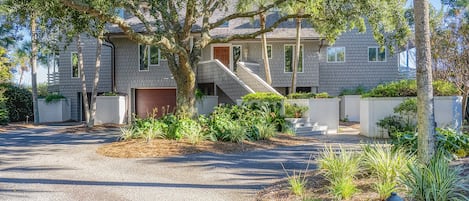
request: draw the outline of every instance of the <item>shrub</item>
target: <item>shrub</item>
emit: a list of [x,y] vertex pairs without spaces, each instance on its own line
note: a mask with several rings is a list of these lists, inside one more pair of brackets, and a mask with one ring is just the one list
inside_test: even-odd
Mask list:
[[410,196],[416,200],[443,200],[447,201],[468,200],[468,198],[461,193],[468,192],[468,184],[460,177],[461,170],[457,168],[453,168],[449,166],[449,162],[442,153],[437,153],[431,160],[428,165],[419,164],[412,163],[408,165],[409,173],[401,176],[404,183],[410,191]]
[[58,101],[66,98],[64,96],[60,94],[54,93],[55,94],[50,94],[45,97],[45,103],[49,104],[50,103],[58,102]]
[[[415,80],[402,80],[398,81],[392,82],[385,84],[381,84],[374,88],[369,92],[363,95],[363,97],[409,97],[417,95],[417,85]],[[438,80],[433,81],[434,95],[437,96],[449,96],[458,94],[457,88],[451,83],[447,81]]]
[[3,95],[6,89],[0,89],[0,125],[5,125],[9,123],[8,109],[7,108],[6,103],[6,99]]
[[290,99],[307,99],[314,98],[315,96],[315,94],[310,92],[308,93],[303,93],[300,92],[296,93],[292,93],[287,95],[287,98]]
[[285,103],[285,117],[290,118],[298,118],[302,117],[304,113],[308,110],[308,107],[306,106],[300,106],[296,104],[293,104]]
[[192,144],[196,144],[209,138],[207,136],[206,134],[202,132],[202,128],[200,124],[196,121],[191,119],[185,118],[187,119],[183,119],[179,120],[178,125],[179,123],[179,128],[183,134]]
[[342,90],[342,93],[341,91],[340,96],[349,95],[360,95],[366,93],[366,89],[361,85],[353,89],[346,89]]
[[326,92],[316,93],[318,94],[313,93],[309,92],[311,93],[293,93],[288,95],[287,97],[290,99],[302,99],[319,98],[332,98],[332,96],[331,96]]
[[415,120],[417,116],[417,105],[416,98],[409,98],[404,101],[394,108],[394,112],[399,115],[394,115],[386,117],[384,119],[377,121],[377,126],[378,126],[387,130],[389,136],[394,140],[396,133],[401,132],[415,132],[417,126]]
[[416,160],[401,149],[393,149],[389,146],[377,144],[372,146],[368,145],[362,147],[364,151],[362,163],[364,167],[371,175],[377,179],[377,181],[374,185],[374,189],[378,192],[381,201],[390,196],[391,193],[396,191],[396,187],[398,184],[398,177],[409,172],[404,167]]
[[254,93],[248,94],[242,97],[243,102],[257,101],[266,102],[280,102],[284,100],[286,98],[282,96],[275,93],[267,92],[256,92],[258,93]]
[[15,86],[10,83],[4,83],[0,85],[0,90],[4,90],[4,98],[6,99],[5,104],[6,105],[9,117],[9,120],[13,122],[24,121],[28,118],[34,117],[33,116],[32,93],[26,89]]
[[[450,154],[454,154],[458,157],[464,157],[469,155],[469,134],[465,133],[457,133],[454,129],[446,128],[437,128],[436,136],[436,144],[437,148]],[[418,134],[413,132],[398,132],[394,134],[395,138],[392,142],[396,148],[401,149],[407,150],[407,151],[412,153],[417,151],[417,146],[418,142],[417,140]]]
[[317,93],[315,96],[315,98],[321,99],[322,98],[332,98],[332,96],[331,96],[326,92],[320,92],[322,93]]
[[162,117],[161,120],[163,123],[167,125],[167,126],[164,131],[165,135],[164,137],[167,139],[178,140],[182,139],[184,136],[184,132],[187,131],[186,125],[181,124],[179,120],[175,115],[170,114]]
[[359,191],[353,181],[356,175],[359,173],[360,169],[359,163],[360,159],[359,155],[353,153],[348,151],[341,147],[340,151],[337,155],[331,147],[327,147],[320,153],[319,162],[319,166],[322,171],[323,169],[326,179],[331,183],[330,189],[332,194],[338,199],[349,199],[355,193]]
[[457,88],[453,83],[443,80],[435,80],[437,81],[433,81],[434,95],[437,96],[450,96],[457,95],[459,92]]
[[105,92],[100,95],[104,96],[118,96],[119,94],[115,92]]

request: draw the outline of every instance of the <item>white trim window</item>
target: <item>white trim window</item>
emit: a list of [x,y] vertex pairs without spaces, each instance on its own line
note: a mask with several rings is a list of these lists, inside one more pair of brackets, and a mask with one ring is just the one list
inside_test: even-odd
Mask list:
[[267,45],[267,49],[268,59],[272,59],[272,45]]
[[327,50],[327,62],[333,63],[336,62],[345,62],[345,47],[328,47]]
[[139,54],[139,71],[149,71],[149,67],[152,66],[158,66],[160,63],[160,53],[159,49],[155,46],[146,45],[142,44],[139,44],[138,52]]
[[[297,45],[284,45],[284,71],[285,73],[292,72],[293,70],[293,62],[295,54],[296,46]],[[299,63],[298,67],[297,72],[302,73],[303,71],[304,56],[303,45],[301,45],[300,48],[300,54]]]
[[80,74],[79,61],[78,53],[76,52],[71,52],[71,77],[74,78],[80,78]]
[[372,47],[368,47],[368,61],[371,62],[386,62],[386,48]]

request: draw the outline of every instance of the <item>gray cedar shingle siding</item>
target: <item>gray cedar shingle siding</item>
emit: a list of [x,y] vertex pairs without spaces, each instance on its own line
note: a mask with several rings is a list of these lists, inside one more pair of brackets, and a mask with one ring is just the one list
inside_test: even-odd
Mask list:
[[110,40],[115,44],[116,62],[116,87],[118,92],[129,94],[132,88],[175,88],[176,85],[167,65],[167,61],[161,60],[159,65],[150,65],[148,71],[139,71],[139,55],[138,44],[126,38],[115,38]]
[[381,83],[396,80],[398,79],[398,57],[395,55],[391,55],[387,48],[386,51],[386,62],[368,62],[368,47],[378,46],[374,39],[370,29],[365,33],[359,33],[355,30],[345,33],[338,38],[336,42],[330,47],[345,47],[345,62],[341,63],[327,63],[327,45],[321,49],[321,60],[319,72],[319,92],[327,92],[331,95],[338,95],[343,89],[354,88],[361,85],[367,88],[371,88]]
[[[67,49],[61,51],[60,54],[59,67],[60,79],[59,92],[71,101],[71,118],[74,120],[80,120],[79,106],[78,93],[81,92],[81,78],[72,78],[71,59],[71,52],[77,52],[76,43],[75,41],[68,45]],[[81,39],[83,46],[83,53],[87,92],[91,92],[94,78],[96,54],[96,39],[88,36],[82,35]],[[100,78],[98,88],[98,92],[106,92],[111,91],[111,49],[103,45],[102,50]]]

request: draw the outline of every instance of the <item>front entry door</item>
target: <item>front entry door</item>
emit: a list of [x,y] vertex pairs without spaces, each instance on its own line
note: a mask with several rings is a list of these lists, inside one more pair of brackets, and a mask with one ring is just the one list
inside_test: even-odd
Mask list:
[[217,59],[222,63],[228,68],[230,68],[230,47],[228,46],[224,47],[213,47],[213,59]]

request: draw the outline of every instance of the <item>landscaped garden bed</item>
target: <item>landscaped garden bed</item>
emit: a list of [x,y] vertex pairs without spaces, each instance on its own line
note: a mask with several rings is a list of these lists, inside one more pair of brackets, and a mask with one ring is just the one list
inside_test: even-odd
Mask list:
[[123,158],[134,158],[157,157],[168,157],[173,156],[193,154],[205,152],[218,153],[232,153],[248,151],[259,149],[270,149],[281,146],[291,146],[318,141],[309,137],[293,136],[289,134],[280,134],[267,140],[251,141],[244,141],[243,144],[219,141],[204,141],[197,144],[193,144],[189,141],[185,139],[177,141],[176,140],[158,139],[154,139],[148,143],[137,139],[126,141],[117,142],[105,145],[98,148],[97,153],[105,156]]

